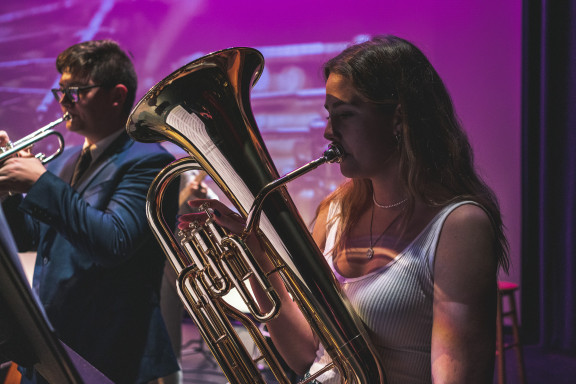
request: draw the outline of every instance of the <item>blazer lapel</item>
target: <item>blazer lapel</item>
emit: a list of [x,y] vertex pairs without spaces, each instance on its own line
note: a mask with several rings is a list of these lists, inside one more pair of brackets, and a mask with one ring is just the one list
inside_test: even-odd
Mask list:
[[[101,178],[99,177],[106,168],[117,158],[118,154],[124,151],[132,142],[130,138],[126,132],[124,132],[113,142],[109,146],[96,161],[92,164],[88,170],[77,184],[76,189],[81,194],[88,188],[100,182]],[[72,167],[72,173],[74,168]]]
[[75,146],[77,147],[72,147],[62,153],[58,158],[51,162],[47,165],[47,169],[68,183],[70,183],[73,173],[75,165],[82,148],[81,146]]

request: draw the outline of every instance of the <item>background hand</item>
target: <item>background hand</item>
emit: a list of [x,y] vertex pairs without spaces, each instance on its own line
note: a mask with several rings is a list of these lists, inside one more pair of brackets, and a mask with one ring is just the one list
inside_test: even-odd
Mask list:
[[203,182],[199,182],[193,179],[189,182],[180,190],[179,199],[179,206],[180,206],[190,199],[207,199],[207,191],[208,191],[207,187]]

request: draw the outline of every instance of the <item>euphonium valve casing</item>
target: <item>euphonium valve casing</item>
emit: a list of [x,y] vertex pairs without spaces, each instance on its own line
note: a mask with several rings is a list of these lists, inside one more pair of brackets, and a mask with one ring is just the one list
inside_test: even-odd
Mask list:
[[[259,51],[249,48],[232,48],[207,55],[177,70],[154,86],[137,105],[132,112],[127,125],[129,135],[141,142],[170,141],[185,150],[192,158],[175,162],[173,169],[163,171],[151,188],[148,199],[150,223],[165,252],[179,274],[189,268],[191,261],[179,247],[173,235],[164,233],[169,226],[154,214],[160,204],[165,181],[189,168],[203,168],[244,218],[252,217],[256,198],[269,186],[280,178],[260,134],[250,106],[250,91],[263,71],[264,60]],[[364,328],[343,293],[284,186],[279,186],[268,193],[263,201],[259,202],[259,218],[257,230],[273,263],[279,269],[285,284],[339,370],[344,382],[357,383],[370,383],[385,382],[384,374]],[[234,378],[231,370],[222,366],[229,357],[236,360],[236,356],[216,356],[230,383],[245,380]],[[221,350],[218,346],[210,346],[215,355]]]

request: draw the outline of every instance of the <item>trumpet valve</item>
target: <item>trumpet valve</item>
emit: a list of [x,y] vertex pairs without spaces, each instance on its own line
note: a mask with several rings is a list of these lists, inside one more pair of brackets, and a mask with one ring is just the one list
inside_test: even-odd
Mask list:
[[8,151],[14,147],[14,145],[12,141],[8,141],[5,145],[0,147],[0,152],[2,152],[3,153]]

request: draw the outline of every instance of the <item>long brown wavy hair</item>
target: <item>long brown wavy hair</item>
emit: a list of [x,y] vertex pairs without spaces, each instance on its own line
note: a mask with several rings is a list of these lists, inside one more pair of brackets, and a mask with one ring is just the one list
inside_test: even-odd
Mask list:
[[[474,166],[473,152],[467,137],[455,113],[451,98],[442,80],[425,55],[413,44],[396,36],[384,35],[349,47],[326,63],[323,68],[325,80],[333,72],[351,80],[357,89],[367,100],[378,103],[394,98],[401,107],[404,122],[399,146],[401,183],[408,197],[404,219],[406,223],[413,213],[416,199],[420,199],[430,206],[444,206],[457,201],[470,200],[479,203],[490,216],[496,236],[496,255],[499,266],[508,272],[509,262],[509,248],[505,235],[498,202],[494,193],[478,174]],[[361,215],[372,203],[372,185],[369,179],[352,179],[347,181],[321,202],[317,212],[328,207],[333,200],[340,203],[341,211],[339,217],[343,226],[335,245],[336,252],[342,250],[349,234]]]

